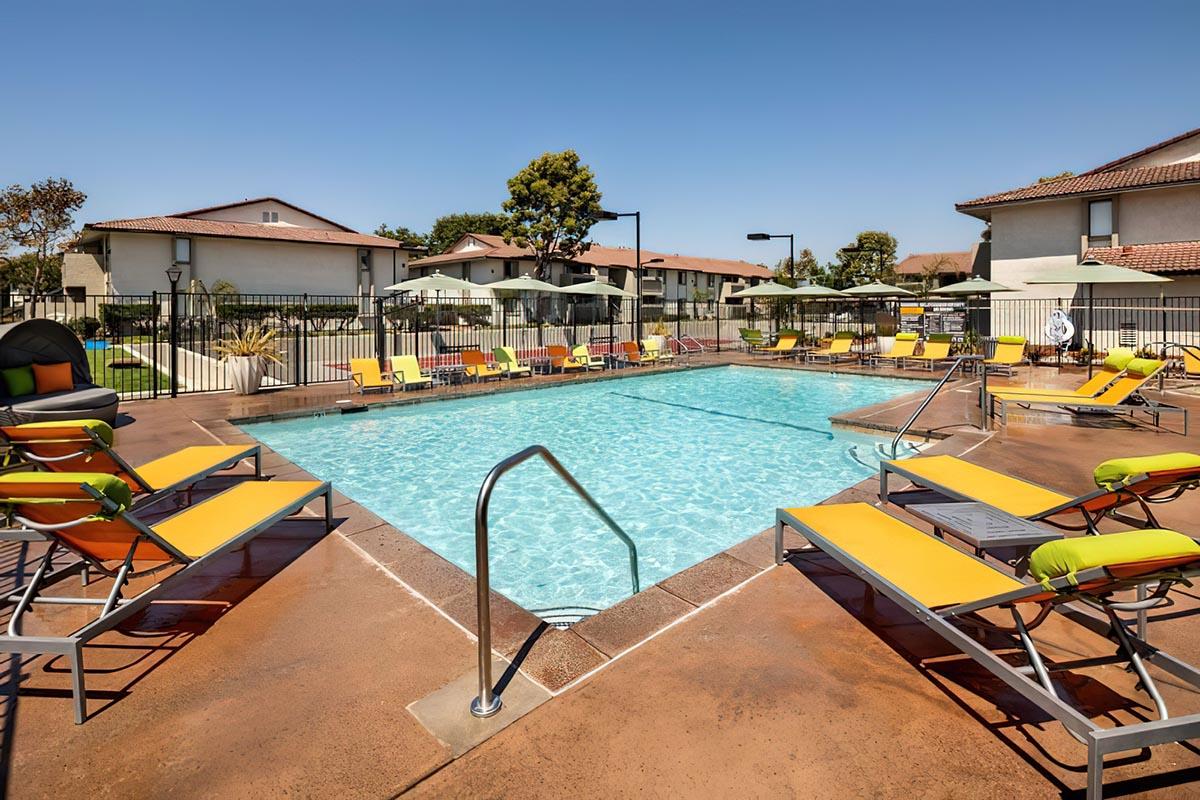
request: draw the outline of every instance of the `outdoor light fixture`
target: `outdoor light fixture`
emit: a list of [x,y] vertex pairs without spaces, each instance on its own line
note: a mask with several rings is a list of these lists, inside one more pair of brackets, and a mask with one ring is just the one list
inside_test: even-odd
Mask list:
[[174,285],[179,281],[182,275],[182,269],[177,265],[173,265],[165,271],[170,282]]
[[746,234],[747,240],[754,241],[765,241],[777,238],[789,238],[789,276],[794,282],[795,278],[794,243],[794,234],[771,234],[760,232]]
[[643,265],[640,255],[640,211],[630,212],[614,212],[602,209],[596,215],[597,221],[613,221],[625,217],[633,217],[635,221],[635,264],[637,296],[636,301],[636,314],[637,337],[640,341],[642,335],[642,269]]

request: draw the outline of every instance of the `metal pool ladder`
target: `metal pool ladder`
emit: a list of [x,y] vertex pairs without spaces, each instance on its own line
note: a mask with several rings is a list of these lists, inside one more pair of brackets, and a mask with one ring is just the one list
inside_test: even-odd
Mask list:
[[540,456],[555,473],[597,514],[628,549],[633,593],[640,591],[636,544],[575,478],[543,445],[533,445],[502,460],[493,467],[485,478],[477,498],[475,514],[475,548],[477,595],[478,659],[479,692],[470,705],[471,714],[481,718],[493,716],[501,709],[502,700],[493,693],[491,646],[489,561],[488,548],[488,510],[491,496],[497,482],[505,473],[534,456]]
[[[898,456],[899,445],[903,437],[929,405],[937,394],[961,366],[966,361],[980,361],[984,357],[977,355],[961,355],[956,358],[943,377],[938,381],[904,424],[897,432],[892,440],[890,448],[890,457],[894,459]],[[987,397],[986,366],[981,372],[980,404],[981,412],[981,418],[980,429],[987,430]],[[887,455],[881,451],[881,455]]]

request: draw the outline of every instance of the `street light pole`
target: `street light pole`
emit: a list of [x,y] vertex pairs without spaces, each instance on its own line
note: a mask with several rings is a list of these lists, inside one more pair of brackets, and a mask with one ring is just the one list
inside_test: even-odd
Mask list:
[[769,239],[787,239],[787,277],[792,278],[792,283],[796,283],[796,234],[746,234],[746,239],[753,241],[766,241]]
[[169,334],[169,357],[170,395],[173,398],[177,397],[178,389],[177,371],[178,363],[177,355],[179,334],[178,325],[178,283],[183,272],[178,265],[174,264],[165,271],[170,283]]
[[635,221],[635,271],[636,285],[635,316],[638,341],[642,336],[642,265],[640,253],[640,211],[630,212],[614,212],[601,210],[597,216],[597,220],[615,220],[625,217],[633,217]]

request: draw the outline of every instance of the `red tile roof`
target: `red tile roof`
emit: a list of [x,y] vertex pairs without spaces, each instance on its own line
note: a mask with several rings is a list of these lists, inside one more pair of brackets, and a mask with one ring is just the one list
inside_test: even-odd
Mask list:
[[345,230],[334,231],[275,224],[267,224],[198,219],[174,216],[153,216],[148,217],[89,223],[84,226],[84,231],[120,231],[170,234],[180,236],[202,236],[311,243],[394,249],[402,249],[402,243],[392,239]]
[[1200,241],[1189,241],[1153,244],[1143,244],[1112,247],[1094,247],[1087,250],[1084,255],[1084,259],[1096,259],[1106,263],[1156,273],[1200,272]]
[[939,266],[939,274],[971,273],[973,267],[974,257],[973,251],[910,254],[897,264],[895,271],[898,275],[923,275],[927,266],[941,260],[947,262]]
[[[649,269],[667,269],[768,279],[774,275],[771,269],[739,260],[708,258],[663,253],[642,249],[641,254],[643,262],[653,258],[663,258],[663,263],[650,264]],[[518,260],[531,260],[533,255],[530,250],[505,243],[500,236],[477,234],[467,234],[486,246],[478,249],[445,253],[410,262],[410,269],[445,264],[458,263],[483,258]],[[618,267],[633,268],[635,264],[635,251],[629,248],[616,248],[593,244],[590,249],[575,258],[574,263],[598,267]]]
[[956,209],[969,213],[973,210],[1008,203],[1098,193],[1116,192],[1167,185],[1200,182],[1200,160],[1172,164],[1084,174],[985,196],[961,203],[956,204]]

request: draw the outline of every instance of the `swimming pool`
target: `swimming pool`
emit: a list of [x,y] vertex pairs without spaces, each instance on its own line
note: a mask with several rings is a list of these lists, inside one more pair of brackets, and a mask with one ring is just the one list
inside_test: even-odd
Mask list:
[[[474,504],[482,479],[496,462],[531,444],[545,444],[637,543],[642,587],[650,586],[771,526],[776,507],[817,502],[871,475],[873,470],[848,454],[850,443],[874,440],[832,432],[827,416],[913,391],[913,381],[737,366],[724,366],[378,409],[365,413],[243,425],[249,433],[468,572],[474,574]],[[491,501],[491,585],[527,609],[606,608],[631,594],[627,551],[617,538],[539,459],[520,465],[499,482]]]

